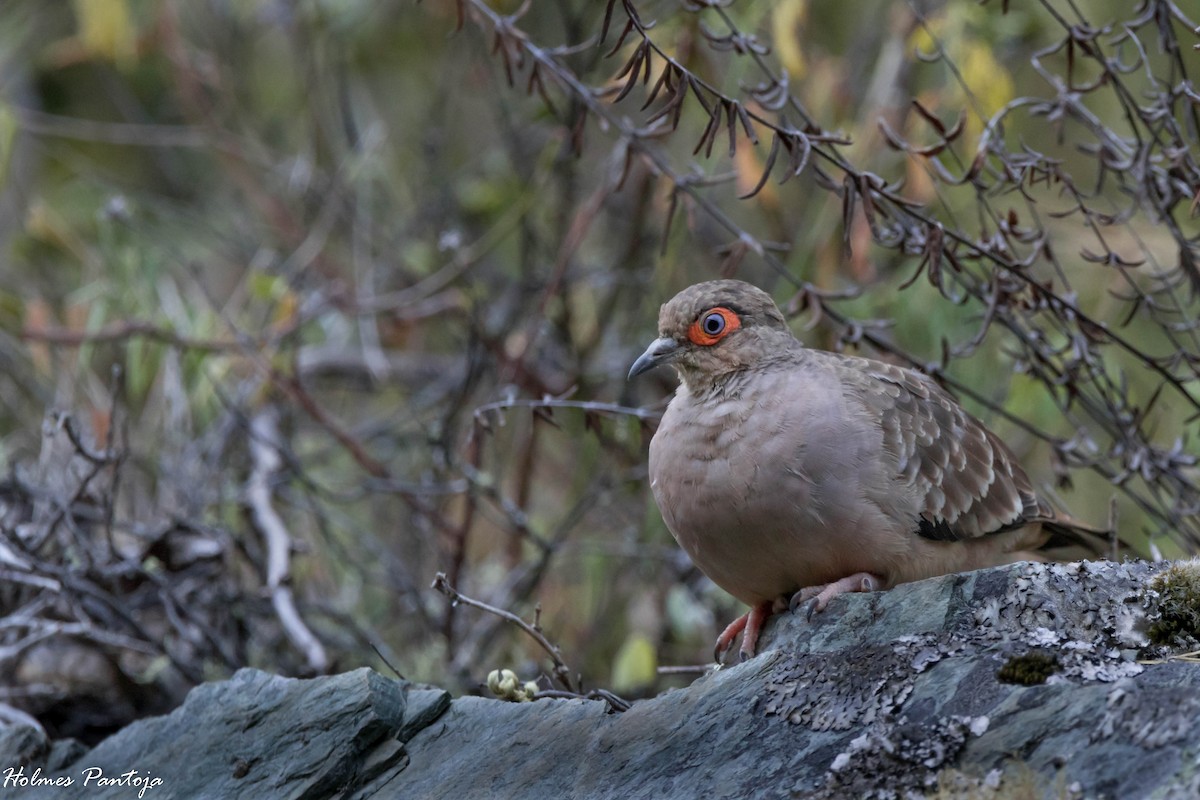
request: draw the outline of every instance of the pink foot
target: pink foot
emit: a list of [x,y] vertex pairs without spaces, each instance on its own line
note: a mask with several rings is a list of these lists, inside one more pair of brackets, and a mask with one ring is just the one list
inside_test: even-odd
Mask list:
[[789,610],[794,613],[801,604],[806,604],[805,615],[807,620],[811,620],[813,614],[824,611],[830,601],[839,595],[854,592],[867,592],[874,591],[883,586],[883,579],[871,573],[860,572],[822,586],[807,587],[795,593],[789,601]]
[[743,662],[754,655],[760,633],[765,621],[775,611],[775,604],[771,602],[764,602],[752,608],[749,612],[730,623],[718,637],[714,651],[715,661],[720,664],[725,653],[730,649],[735,638],[741,633],[742,637],[740,657]]

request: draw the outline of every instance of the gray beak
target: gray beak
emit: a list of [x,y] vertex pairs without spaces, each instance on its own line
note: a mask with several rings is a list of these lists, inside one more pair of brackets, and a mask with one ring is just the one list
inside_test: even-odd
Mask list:
[[680,353],[680,344],[673,339],[666,336],[653,341],[641,356],[633,363],[627,377],[628,380],[659,365],[672,362]]

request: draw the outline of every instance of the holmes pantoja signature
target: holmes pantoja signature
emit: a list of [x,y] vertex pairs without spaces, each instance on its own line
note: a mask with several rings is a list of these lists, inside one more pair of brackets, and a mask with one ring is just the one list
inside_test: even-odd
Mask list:
[[130,770],[119,775],[106,775],[101,767],[89,767],[79,771],[79,777],[65,774],[52,776],[43,775],[40,767],[34,769],[28,776],[23,765],[18,767],[9,767],[0,772],[0,788],[48,787],[53,786],[61,787],[74,786],[77,782],[83,787],[103,788],[126,787],[139,790],[136,797],[142,798],[148,790],[163,785],[163,779],[139,774],[139,770]]

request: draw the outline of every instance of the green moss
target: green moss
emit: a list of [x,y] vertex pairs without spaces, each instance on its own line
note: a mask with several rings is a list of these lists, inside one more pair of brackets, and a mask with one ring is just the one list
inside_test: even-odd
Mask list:
[[1181,645],[1190,646],[1200,640],[1200,557],[1178,562],[1153,578],[1149,585],[1158,595],[1156,620],[1152,621],[1147,632],[1152,642],[1161,645]]
[[1044,684],[1048,677],[1058,671],[1060,665],[1056,656],[1044,652],[1034,651],[1021,655],[1011,657],[998,671],[996,675],[998,680],[1002,682],[1028,686]]

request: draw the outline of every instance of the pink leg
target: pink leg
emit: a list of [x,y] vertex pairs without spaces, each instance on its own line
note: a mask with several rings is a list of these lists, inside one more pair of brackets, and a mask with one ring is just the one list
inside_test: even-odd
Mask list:
[[807,603],[805,613],[806,619],[811,620],[813,614],[824,611],[830,601],[843,593],[875,591],[884,584],[883,579],[871,573],[859,572],[823,586],[807,587],[795,593],[789,602],[789,609],[794,613],[801,604]]
[[769,601],[753,607],[749,612],[730,623],[718,637],[714,651],[714,658],[719,665],[724,655],[730,648],[737,635],[742,634],[742,644],[740,650],[740,657],[743,661],[753,656],[762,627],[768,617],[773,613],[774,604]]

